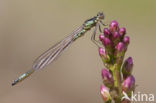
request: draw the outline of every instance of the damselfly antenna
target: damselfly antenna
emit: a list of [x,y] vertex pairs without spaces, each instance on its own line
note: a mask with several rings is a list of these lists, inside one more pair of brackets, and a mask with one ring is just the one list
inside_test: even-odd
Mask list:
[[43,68],[54,61],[58,56],[64,52],[64,50],[68,48],[72,43],[74,41],[78,38],[85,34],[88,31],[92,28],[95,27],[94,31],[92,35],[91,39],[93,42],[94,43],[99,47],[99,45],[100,45],[98,40],[95,40],[96,32],[98,27],[100,30],[100,23],[105,24],[101,21],[104,19],[104,14],[100,12],[96,15],[98,16],[94,16],[94,17],[87,20],[79,27],[75,30],[69,35],[62,40],[57,43],[53,46],[38,57],[34,62],[32,66],[32,69],[31,69],[25,73],[23,74],[15,80],[14,81],[12,84],[12,86],[17,84],[18,83],[22,81],[26,78],[28,77],[34,72],[38,70]]

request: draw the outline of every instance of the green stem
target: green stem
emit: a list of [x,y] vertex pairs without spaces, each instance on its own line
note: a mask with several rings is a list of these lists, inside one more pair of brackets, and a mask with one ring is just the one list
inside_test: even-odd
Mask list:
[[114,88],[118,89],[117,90],[118,96],[115,101],[115,103],[120,103],[121,101],[121,96],[122,92],[121,85],[121,77],[120,70],[120,66],[119,66],[115,64],[109,69],[111,69],[113,76],[114,84]]

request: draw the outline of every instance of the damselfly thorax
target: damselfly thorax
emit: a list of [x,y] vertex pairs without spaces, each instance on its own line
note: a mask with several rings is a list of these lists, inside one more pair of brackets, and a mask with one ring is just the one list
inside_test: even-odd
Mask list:
[[64,50],[68,48],[72,43],[74,41],[78,38],[85,34],[88,31],[92,28],[95,27],[95,28],[91,37],[91,39],[93,42],[94,43],[98,46],[100,45],[98,41],[99,40],[95,40],[96,32],[99,27],[99,30],[101,33],[100,24],[105,25],[102,21],[104,18],[104,14],[102,13],[98,13],[97,16],[94,17],[85,21],[82,25],[75,30],[69,35],[62,40],[57,43],[42,54],[35,60],[33,64],[31,69],[25,73],[23,74],[15,80],[14,81],[12,84],[12,86],[20,82],[31,75],[34,72],[38,70],[43,68],[54,61],[60,54],[64,52]]

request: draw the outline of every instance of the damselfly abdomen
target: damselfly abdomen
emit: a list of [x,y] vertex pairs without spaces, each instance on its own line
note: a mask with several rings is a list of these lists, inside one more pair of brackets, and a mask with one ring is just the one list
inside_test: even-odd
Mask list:
[[104,14],[102,13],[98,13],[96,17],[95,15],[93,18],[87,20],[79,27],[75,30],[69,35],[65,38],[57,43],[53,46],[38,57],[34,62],[32,66],[32,69],[31,69],[25,73],[23,74],[15,80],[14,81],[12,84],[12,86],[20,82],[31,75],[34,72],[45,67],[47,65],[53,62],[63,51],[68,48],[70,44],[78,38],[85,34],[88,31],[92,28],[95,27],[94,31],[92,35],[91,40],[98,46],[99,46],[98,41],[95,40],[96,31],[99,26],[99,30],[101,30],[100,28],[100,24],[104,25],[105,24],[101,21],[104,19]]

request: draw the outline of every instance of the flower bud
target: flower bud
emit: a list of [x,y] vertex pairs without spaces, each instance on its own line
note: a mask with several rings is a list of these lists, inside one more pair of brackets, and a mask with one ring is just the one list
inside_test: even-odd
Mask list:
[[123,42],[119,42],[116,46],[115,48],[115,52],[116,64],[121,65],[124,57],[125,51],[125,49],[126,51],[125,46]]
[[124,36],[126,33],[126,28],[122,27],[124,28],[120,28],[119,31],[119,33],[121,37],[125,37]]
[[105,49],[100,47],[99,50],[99,54],[103,61],[104,63],[105,61],[105,63],[110,61],[110,58],[108,54],[107,56]]
[[117,32],[114,32],[112,38],[115,39],[119,38],[120,36],[121,35]]
[[104,101],[104,102],[109,103],[111,103],[111,95],[110,97],[109,89],[103,85],[101,85],[100,89],[100,93]]
[[125,51],[125,46],[123,42],[119,42],[116,46],[116,48],[115,46],[116,51],[121,53]]
[[118,32],[114,32],[112,36],[112,37],[114,44],[117,44],[120,40],[120,34]]
[[130,40],[129,36],[125,36],[123,39],[123,42],[127,47],[128,45],[130,41]]
[[135,80],[134,76],[131,75],[129,76],[123,81],[122,86],[122,90],[127,93],[129,94],[132,90],[133,92],[135,88]]
[[109,37],[111,34],[108,28],[104,28],[104,35],[107,37]]
[[102,34],[99,35],[99,40],[102,41],[104,40],[105,36]]
[[133,61],[132,57],[128,57],[125,61],[122,67],[123,78],[124,77],[125,78],[130,75],[131,75],[133,67]]
[[107,49],[107,47],[111,47],[112,43],[110,39],[106,37],[103,39],[103,44]]
[[112,87],[113,85],[113,78],[111,74],[108,69],[102,69],[101,72],[102,77],[104,84],[108,87]]
[[110,28],[110,30],[113,34],[113,32],[118,31],[119,27],[119,26],[117,21],[112,21],[109,26]]

